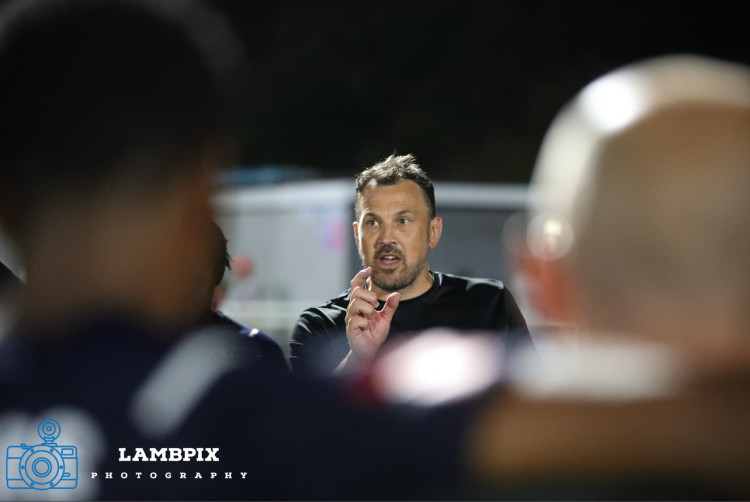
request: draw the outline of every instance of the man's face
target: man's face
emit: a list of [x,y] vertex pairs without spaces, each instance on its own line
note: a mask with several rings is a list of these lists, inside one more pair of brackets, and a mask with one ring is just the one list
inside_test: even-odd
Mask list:
[[364,266],[372,267],[371,279],[374,284],[385,291],[398,291],[409,287],[428,266],[428,250],[437,244],[440,234],[440,219],[436,217],[430,220],[427,202],[420,187],[412,180],[402,180],[394,185],[380,186],[372,182],[362,191],[359,203],[359,218],[354,224],[355,238]]

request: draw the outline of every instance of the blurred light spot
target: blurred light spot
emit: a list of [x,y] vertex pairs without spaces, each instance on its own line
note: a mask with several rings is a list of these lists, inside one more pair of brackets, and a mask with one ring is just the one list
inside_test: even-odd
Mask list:
[[632,75],[614,74],[596,81],[589,85],[582,93],[580,100],[582,112],[592,124],[603,132],[608,133],[621,129],[634,121],[646,107],[646,95],[640,82]]
[[425,405],[434,405],[469,396],[485,389],[499,379],[503,365],[503,348],[490,337],[479,335],[459,335],[446,330],[431,330],[405,343],[383,357],[376,371],[378,385],[387,401]]
[[536,256],[548,259],[558,259],[567,253],[571,247],[573,242],[573,231],[571,225],[564,219],[546,214],[541,214],[533,218],[529,226],[527,236],[529,247]]

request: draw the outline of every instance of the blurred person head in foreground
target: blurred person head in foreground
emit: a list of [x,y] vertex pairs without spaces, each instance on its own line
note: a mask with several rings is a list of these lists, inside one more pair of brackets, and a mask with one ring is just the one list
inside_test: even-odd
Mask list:
[[533,278],[535,303],[548,319],[575,324],[590,333],[635,334],[656,342],[673,342],[688,349],[701,348],[721,360],[745,352],[747,341],[750,264],[750,126],[750,69],[740,65],[697,56],[677,55],[652,59],[619,69],[592,82],[557,116],[543,142],[533,177],[527,238],[531,258],[525,262]]
[[133,9],[132,2],[74,2],[18,2],[5,5],[0,46],[0,175],[0,220],[5,231],[17,243],[27,274],[20,316],[21,324],[51,325],[76,321],[69,316],[117,310],[169,328],[182,324],[194,290],[212,247],[210,198],[215,170],[230,161],[232,152],[232,109],[240,67],[238,46],[216,16],[196,13],[195,4],[159,2]]
[[577,343],[560,343],[557,336],[549,336],[551,348],[540,351],[545,363],[533,371],[517,358],[511,394],[502,413],[487,425],[504,444],[493,452],[512,461],[503,466],[506,495],[510,480],[530,479],[518,497],[558,498],[571,488],[575,498],[746,498],[748,489],[736,483],[747,475],[746,462],[730,458],[749,444],[740,417],[747,414],[748,341],[750,289],[750,67],[693,55],[674,55],[646,60],[620,68],[593,81],[559,112],[544,138],[532,179],[524,265],[533,304],[546,320],[569,325]]

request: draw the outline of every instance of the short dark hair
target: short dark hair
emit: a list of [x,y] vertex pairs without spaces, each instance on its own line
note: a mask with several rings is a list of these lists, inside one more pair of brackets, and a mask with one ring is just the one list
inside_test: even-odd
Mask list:
[[434,187],[424,170],[416,162],[416,158],[411,154],[399,156],[393,154],[385,159],[360,173],[356,178],[356,189],[355,212],[359,218],[359,202],[361,198],[361,194],[367,185],[374,181],[379,185],[387,186],[395,184],[403,180],[410,180],[416,183],[422,191],[428,208],[428,215],[431,220],[436,214]]
[[239,95],[239,80],[245,74],[238,42],[223,28],[218,14],[192,3],[125,0],[28,0],[4,4],[0,24],[0,175],[3,181],[0,192],[11,227],[51,195],[84,196],[127,181],[140,190],[160,189],[179,174],[210,145],[230,144],[234,137],[233,103]]

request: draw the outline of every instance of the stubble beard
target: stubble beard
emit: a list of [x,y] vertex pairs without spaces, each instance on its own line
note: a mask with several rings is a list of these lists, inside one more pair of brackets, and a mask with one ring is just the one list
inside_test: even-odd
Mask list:
[[[400,291],[412,285],[423,271],[427,265],[427,256],[423,257],[416,263],[410,266],[403,254],[399,253],[398,254],[402,261],[402,266],[398,269],[381,269],[376,267],[374,263],[369,265],[372,269],[371,281],[374,285],[387,292],[391,292]],[[384,253],[380,252],[373,256],[378,256]]]

